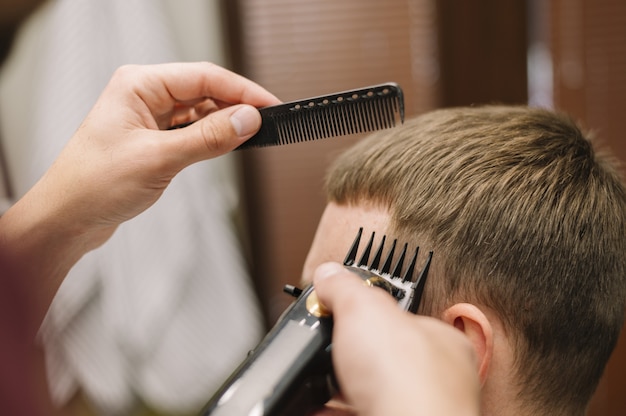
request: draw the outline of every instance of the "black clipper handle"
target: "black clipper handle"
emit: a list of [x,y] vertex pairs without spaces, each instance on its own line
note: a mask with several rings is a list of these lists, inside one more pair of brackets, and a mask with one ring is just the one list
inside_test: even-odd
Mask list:
[[241,416],[245,415],[264,416],[301,416],[321,406],[329,400],[337,390],[331,359],[331,337],[333,324],[332,319],[318,302],[312,284],[300,294],[298,298],[284,313],[273,328],[210,400],[202,412],[204,416]]

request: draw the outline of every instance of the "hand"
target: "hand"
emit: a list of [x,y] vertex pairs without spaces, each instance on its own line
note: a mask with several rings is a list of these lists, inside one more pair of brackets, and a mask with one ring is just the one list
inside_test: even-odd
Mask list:
[[[156,201],[175,175],[186,166],[198,161],[215,157],[232,150],[258,131],[261,123],[260,113],[254,108],[279,103],[278,99],[253,82],[217,66],[206,63],[122,67],[116,72],[94,107],[44,179],[48,187],[61,192],[47,195],[47,205],[52,200],[58,204],[58,214],[78,220],[79,231],[101,229],[105,238],[120,223],[137,215]],[[175,124],[195,120],[199,121],[183,129],[164,130]]]
[[[139,214],[155,202],[176,174],[191,163],[225,154],[249,138],[260,128],[261,116],[255,108],[279,103],[278,99],[254,83],[226,70],[207,63],[125,66],[116,72],[93,108],[52,166],[35,186],[0,218],[0,306],[0,336],[10,341],[0,353],[0,366],[17,369],[0,378],[2,383],[10,379],[15,392],[13,413],[50,414],[46,401],[38,403],[39,392],[34,386],[44,386],[37,377],[41,368],[40,354],[32,340],[59,285],[69,270],[84,254],[109,238],[119,224]],[[182,129],[164,130],[173,125],[189,121],[196,123]],[[46,408],[38,413],[33,408]]]
[[315,271],[314,282],[320,301],[332,311],[334,320],[333,341],[333,363],[342,393],[359,415],[479,415],[479,382],[472,348],[460,331],[433,318],[413,315],[401,310],[391,296],[382,290],[365,286],[360,278],[336,263],[325,263]]
[[[37,317],[42,317],[62,278],[82,255],[106,241],[119,224],[139,214],[155,202],[178,172],[192,163],[224,154],[241,144],[260,129],[261,117],[255,108],[279,103],[278,99],[255,83],[208,62],[146,66],[124,66],[116,72],[91,111],[52,166],[35,186],[0,219],[0,257],[4,256],[13,274],[19,277],[28,296],[37,298]],[[171,125],[194,120],[192,125],[179,129],[167,130]]]

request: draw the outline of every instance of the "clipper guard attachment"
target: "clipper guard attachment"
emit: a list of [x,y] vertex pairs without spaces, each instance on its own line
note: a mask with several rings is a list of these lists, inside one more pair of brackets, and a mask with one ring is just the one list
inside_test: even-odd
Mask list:
[[388,291],[398,302],[403,309],[412,313],[416,313],[420,303],[432,258],[433,252],[429,252],[425,264],[416,279],[413,278],[419,251],[419,247],[415,248],[406,270],[402,273],[403,265],[407,257],[408,243],[404,244],[401,252],[394,265],[393,262],[397,243],[397,239],[393,240],[391,246],[383,261],[383,252],[387,236],[383,235],[371,261],[368,265],[374,242],[375,233],[373,232],[357,262],[357,254],[363,230],[361,227],[343,263],[347,267],[359,275],[369,284],[380,287]]

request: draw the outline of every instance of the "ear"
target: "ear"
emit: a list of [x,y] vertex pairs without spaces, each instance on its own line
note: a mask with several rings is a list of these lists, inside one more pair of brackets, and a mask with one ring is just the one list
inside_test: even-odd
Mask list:
[[493,353],[493,329],[491,324],[487,317],[479,308],[474,305],[466,303],[459,303],[453,305],[445,310],[442,315],[442,320],[458,329],[464,333],[472,344],[474,348],[478,363],[478,372],[481,384],[485,382]]

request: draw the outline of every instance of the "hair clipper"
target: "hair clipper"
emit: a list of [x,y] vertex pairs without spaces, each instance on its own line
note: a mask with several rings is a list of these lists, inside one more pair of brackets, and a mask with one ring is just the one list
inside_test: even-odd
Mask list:
[[[326,403],[339,389],[334,375],[331,358],[333,319],[317,300],[313,285],[301,290],[289,285],[284,290],[298,298],[287,309],[267,335],[228,379],[207,404],[201,415],[207,416],[292,416],[305,415]],[[362,229],[360,229],[344,262],[344,266],[361,277],[367,285],[381,287],[397,300],[400,307],[415,314],[420,302],[432,256],[431,251],[417,279],[413,279],[419,247],[415,251],[406,270],[402,275],[403,264],[407,253],[407,243],[393,265],[396,242],[395,239],[383,262],[382,257],[385,240],[383,236],[372,261],[368,264],[374,238],[374,232],[359,260],[356,260]]]

